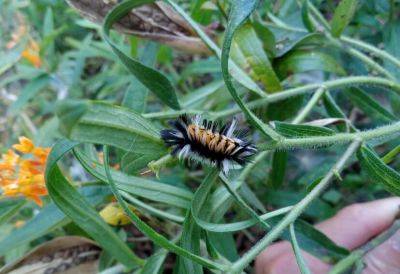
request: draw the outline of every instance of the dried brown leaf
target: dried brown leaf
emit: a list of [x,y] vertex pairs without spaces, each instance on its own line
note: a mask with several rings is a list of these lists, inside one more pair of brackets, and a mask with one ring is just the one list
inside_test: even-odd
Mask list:
[[100,252],[100,249],[97,244],[83,237],[69,236],[65,237],[60,237],[45,243],[37,247],[20,259],[0,269],[0,274],[29,274],[56,273],[68,274],[85,273],[89,274],[98,272],[98,260]]
[[[209,51],[202,41],[194,32],[184,19],[165,3],[159,2],[154,2],[156,3],[144,5],[134,9],[127,15],[118,22],[115,26],[117,30],[123,33],[129,34],[161,43],[166,44],[176,49],[192,53],[209,53]],[[80,12],[82,16],[97,23],[101,23],[106,15],[117,1],[113,0],[66,0],[71,6]]]

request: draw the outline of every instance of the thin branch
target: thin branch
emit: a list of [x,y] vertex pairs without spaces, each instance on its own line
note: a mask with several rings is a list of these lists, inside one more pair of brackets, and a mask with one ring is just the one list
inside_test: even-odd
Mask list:
[[299,217],[310,204],[312,202],[326,189],[333,178],[341,171],[342,171],[350,157],[355,153],[361,144],[361,140],[355,140],[348,148],[343,155],[324,177],[319,184],[312,189],[310,193],[306,196],[298,203],[292,209],[271,231],[246,253],[231,266],[231,273],[239,273],[262,251],[282,234],[285,229]]

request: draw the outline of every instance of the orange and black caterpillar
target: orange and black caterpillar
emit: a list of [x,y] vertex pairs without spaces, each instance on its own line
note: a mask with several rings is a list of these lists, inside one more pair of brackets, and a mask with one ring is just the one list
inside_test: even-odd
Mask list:
[[257,151],[256,147],[252,143],[245,139],[246,131],[235,132],[237,123],[235,119],[219,128],[216,122],[201,119],[199,115],[192,117],[186,115],[182,115],[177,119],[170,122],[173,129],[165,129],[161,131],[161,137],[168,146],[173,147],[171,154],[176,155],[180,158],[192,160],[218,167],[226,174],[236,164],[244,166]]

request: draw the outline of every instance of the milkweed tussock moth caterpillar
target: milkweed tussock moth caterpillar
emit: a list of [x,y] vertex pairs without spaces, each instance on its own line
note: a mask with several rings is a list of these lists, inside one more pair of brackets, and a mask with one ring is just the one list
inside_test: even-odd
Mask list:
[[236,130],[238,120],[234,119],[220,128],[217,122],[210,121],[202,118],[198,115],[191,117],[187,115],[181,115],[179,118],[169,122],[173,129],[165,129],[161,131],[161,137],[164,141],[166,145],[173,148],[171,154],[181,159],[193,160],[200,163],[217,167],[222,170],[225,175],[237,165],[244,166],[257,151],[256,146],[246,139],[247,130]]

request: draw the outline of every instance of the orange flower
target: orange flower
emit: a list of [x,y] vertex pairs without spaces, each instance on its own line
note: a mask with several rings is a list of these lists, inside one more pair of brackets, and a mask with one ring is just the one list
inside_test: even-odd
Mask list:
[[[12,150],[10,148],[6,153],[2,155],[2,160],[0,163],[0,187],[4,196],[24,196],[31,199],[41,206],[42,202],[39,196],[47,195],[47,190],[45,186],[44,174],[47,157],[50,151],[50,148],[35,147],[32,141],[25,137],[19,137],[19,144],[13,145],[13,148],[25,156],[21,157]],[[25,157],[30,156],[30,158],[25,158]]]
[[27,46],[23,52],[22,51],[21,56],[27,60],[33,65],[37,68],[39,68],[40,67],[42,63],[39,53],[40,49],[38,45],[34,40],[30,40],[29,44]]
[[34,145],[32,141],[29,139],[23,136],[21,137],[19,137],[19,144],[14,144],[12,147],[18,151],[22,153],[30,153],[34,149]]

